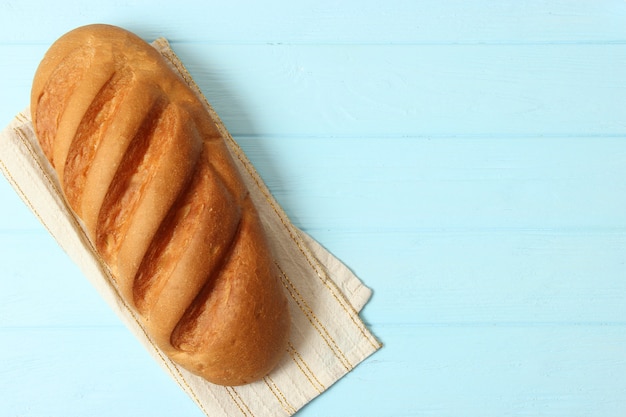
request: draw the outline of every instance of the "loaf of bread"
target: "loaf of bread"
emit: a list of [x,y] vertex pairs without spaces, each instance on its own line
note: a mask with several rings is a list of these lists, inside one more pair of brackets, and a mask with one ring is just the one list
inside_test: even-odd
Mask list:
[[76,29],[64,35],[49,48],[35,74],[31,98],[31,115],[40,146],[56,172],[67,202],[84,227],[100,258],[110,271],[120,296],[134,312],[151,341],[176,363],[211,382],[222,385],[241,385],[260,379],[273,369],[286,350],[289,322],[286,300],[258,213],[229,153],[225,140],[202,102],[156,50],[137,36],[123,29],[107,25],[91,25]]

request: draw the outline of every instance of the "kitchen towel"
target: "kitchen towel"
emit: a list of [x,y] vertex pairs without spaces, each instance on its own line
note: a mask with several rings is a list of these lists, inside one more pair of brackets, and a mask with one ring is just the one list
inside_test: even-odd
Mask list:
[[0,169],[23,201],[81,270],[111,307],[158,363],[194,401],[207,417],[242,415],[248,417],[290,416],[383,346],[359,318],[359,312],[371,296],[371,291],[342,263],[309,236],[293,225],[241,149],[225,127],[166,40],[160,38],[151,43],[192,88],[203,102],[225,138],[231,153],[257,207],[268,235],[283,286],[288,298],[292,321],[292,329],[287,351],[278,367],[262,380],[244,386],[226,387],[211,384],[173,363],[151,342],[131,307],[121,299],[106,266],[97,255],[81,224],[66,204],[54,171],[39,148],[33,129],[28,110],[21,111],[0,134]]

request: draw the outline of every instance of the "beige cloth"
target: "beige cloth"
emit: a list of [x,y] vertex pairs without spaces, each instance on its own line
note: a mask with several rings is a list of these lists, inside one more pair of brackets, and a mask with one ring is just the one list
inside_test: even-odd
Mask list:
[[328,388],[382,346],[357,315],[372,294],[350,270],[306,234],[294,227],[240,148],[228,133],[166,41],[158,38],[153,44],[197,92],[222,130],[238,167],[251,192],[269,236],[285,290],[288,296],[292,318],[292,331],[287,351],[278,367],[261,381],[241,387],[224,387],[213,385],[174,364],[150,341],[131,309],[119,296],[108,270],[97,254],[78,220],[73,216],[61,194],[54,172],[38,146],[27,110],[18,114],[0,135],[0,168],[14,189],[109,304],[160,365],[197,404],[207,416],[289,416]]

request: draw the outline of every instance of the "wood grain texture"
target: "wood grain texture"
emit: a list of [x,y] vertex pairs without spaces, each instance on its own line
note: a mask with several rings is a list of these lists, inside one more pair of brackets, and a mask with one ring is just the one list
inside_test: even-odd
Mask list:
[[[98,3],[30,1],[0,3],[0,122],[4,125],[27,104],[32,76],[43,52],[56,37],[76,26],[97,21],[123,25],[147,39],[166,36],[292,220],[345,262],[375,293],[361,315],[386,346],[299,412],[298,416],[615,416],[626,410],[626,149],[626,1],[403,1],[247,1],[243,3],[138,1]],[[0,338],[0,387],[0,408],[9,416],[136,416],[203,415],[143,352],[8,186],[0,180]]]
[[[626,96],[622,75],[626,70],[626,44],[468,45],[317,45],[227,45],[208,43],[173,43],[173,47],[212,102],[233,135],[366,137],[379,136],[508,136],[531,135],[554,136],[623,134],[626,109],[616,104]],[[0,86],[6,91],[16,95],[21,91],[29,91],[32,75],[45,48],[39,45],[0,45],[0,53],[9,60],[17,60],[22,67],[7,69],[15,74],[17,82],[5,78]],[[11,114],[5,101],[2,111]]]
[[[373,0],[335,2],[330,0],[305,0],[294,3],[277,0],[243,0],[235,3],[184,1],[175,3],[144,0],[100,2],[93,4],[77,1],[66,1],[53,4],[38,0],[3,2],[3,31],[7,40],[17,43],[44,42],[73,26],[105,20],[114,20],[126,26],[133,26],[147,37],[157,37],[168,31],[172,40],[188,42],[267,43],[367,43],[384,44],[407,43],[486,43],[605,42],[623,41],[625,10],[622,2],[615,0],[591,2],[583,0],[531,0],[522,2],[483,0],[468,2],[461,0],[449,0],[442,5],[438,0],[391,0],[384,2]],[[54,14],[56,19],[47,19]]]

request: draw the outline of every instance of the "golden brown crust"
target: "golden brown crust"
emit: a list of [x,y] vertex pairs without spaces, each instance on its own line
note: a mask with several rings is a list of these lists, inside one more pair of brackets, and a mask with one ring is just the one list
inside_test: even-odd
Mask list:
[[134,34],[114,26],[91,25],[73,30],[54,43],[46,54],[35,75],[31,96],[31,112],[36,133],[43,151],[55,169],[69,205],[83,222],[100,255],[112,272],[121,296],[134,308],[154,343],[176,362],[211,382],[224,385],[240,385],[263,377],[275,366],[285,350],[289,325],[286,303],[259,217],[215,124],[200,101],[180,77],[171,70],[158,52]]

